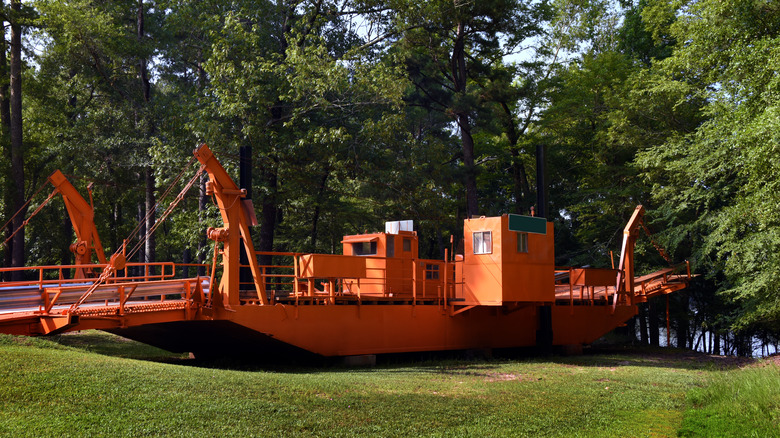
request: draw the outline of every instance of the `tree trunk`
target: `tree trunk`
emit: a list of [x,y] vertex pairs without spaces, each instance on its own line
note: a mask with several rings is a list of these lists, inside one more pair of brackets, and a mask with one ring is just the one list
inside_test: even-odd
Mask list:
[[[146,218],[145,229],[147,232],[153,228],[156,215],[154,211],[155,201],[155,185],[154,174],[150,165],[145,168],[145,204]],[[144,258],[146,263],[150,263],[155,261],[155,239],[153,233],[148,235],[145,243]]]
[[[204,264],[206,260],[207,254],[206,248],[208,244],[206,236],[205,217],[209,199],[206,193],[206,183],[210,180],[208,175],[205,171],[201,177],[199,184],[198,203],[198,226],[201,234],[201,238],[198,244],[197,259],[197,264]],[[198,88],[201,93],[205,90],[207,79],[206,73],[203,67],[203,55],[201,51],[198,51],[197,71],[198,77]],[[206,275],[206,270],[203,266],[197,268],[198,276],[202,276]]]
[[626,322],[624,327],[619,327],[614,330],[617,335],[624,337],[633,345],[636,343],[636,317],[632,317]]
[[642,345],[649,345],[648,339],[647,322],[647,303],[639,306],[639,311],[640,333],[640,341]]
[[520,135],[517,128],[515,118],[506,102],[499,102],[504,112],[504,129],[506,133],[509,144],[509,148],[512,159],[511,163],[513,182],[513,193],[515,200],[515,213],[520,214],[528,214],[530,208],[531,192],[526,170],[517,146]]
[[[139,61],[139,75],[142,87],[143,95],[143,101],[148,104],[150,102],[151,94],[151,87],[148,75],[148,63],[146,58],[142,57]],[[143,46],[144,32],[144,27],[145,9],[143,0],[138,0],[137,15],[137,39],[139,46]]]
[[[151,92],[151,86],[148,74],[148,60],[144,57],[140,57],[138,61],[138,71],[143,95],[144,109],[142,112],[141,122],[146,126],[147,133],[147,137],[151,137],[154,133],[155,129],[153,120],[149,115],[150,110]],[[156,218],[156,213],[154,209],[156,204],[155,193],[156,187],[153,168],[149,165],[144,169],[145,191],[146,228],[147,232],[153,228]],[[145,34],[144,28],[145,12],[144,0],[138,0],[137,7],[137,41],[140,49],[143,46]],[[144,250],[146,263],[150,263],[154,262],[156,257],[155,250],[155,239],[153,234],[149,234],[145,242],[145,246]],[[147,268],[147,273],[152,273],[151,268]]]
[[[204,264],[206,260],[207,252],[206,248],[208,243],[206,237],[205,216],[208,204],[208,197],[206,194],[206,184],[209,180],[208,174],[204,172],[201,177],[199,186],[198,207],[198,211],[199,229],[201,234],[201,238],[198,245],[197,259],[197,263]],[[202,276],[206,275],[206,268],[201,266],[202,267],[198,267],[198,275]]]
[[751,340],[750,336],[743,333],[735,334],[735,345],[736,355],[742,357],[749,357],[752,355],[751,346]]
[[[705,335],[705,333],[703,330],[698,337],[698,338],[693,346],[692,350],[697,351],[699,351],[699,347],[702,343],[702,341]],[[706,352],[706,346],[705,344],[704,349]]]
[[[22,208],[25,202],[24,186],[25,182],[22,119],[22,98],[21,75],[22,71],[21,48],[21,24],[14,19],[11,24],[10,77],[10,135],[12,194],[12,203],[14,212],[19,212],[12,224],[12,229],[15,231],[21,228],[26,215],[26,208]],[[11,250],[11,266],[16,267],[25,266],[24,230],[20,229],[13,239]],[[12,13],[17,17],[21,12],[21,0],[11,0]],[[20,270],[11,275],[13,280],[21,280],[23,274]]]
[[515,203],[515,212],[518,214],[528,215],[530,210],[530,199],[532,198],[526,170],[525,166],[519,153],[515,147],[511,147],[512,162],[511,164],[512,168]]
[[[252,145],[245,145],[239,147],[239,188],[246,191],[246,195],[245,199],[252,200],[252,195],[253,178],[252,175]],[[240,289],[244,288],[249,289],[249,284],[253,283],[253,278],[251,270],[249,267],[249,256],[244,245],[240,245],[240,262],[239,277]],[[252,231],[249,227],[247,239],[252,240]]]
[[[6,56],[6,38],[0,38],[0,79],[0,119],[2,134],[2,148],[5,159],[2,170],[6,174],[10,174],[10,128],[11,124],[10,119],[10,107],[9,84],[6,79],[10,78],[10,73],[8,65],[8,60]],[[16,212],[12,211],[13,187],[10,180],[6,180],[6,184],[4,188],[3,195],[4,217],[9,218]],[[11,266],[11,242],[8,242],[5,247],[4,255],[3,266]],[[11,223],[5,230],[1,231],[3,235],[3,241],[9,238],[13,231]],[[4,273],[1,280],[10,280],[10,273]]]
[[112,223],[113,227],[112,234],[112,247],[115,252],[120,249],[123,242],[124,236],[121,236],[120,234],[124,220],[123,215],[121,203],[115,201],[113,208],[113,214]]
[[321,203],[322,203],[330,172],[329,166],[326,163],[326,167],[322,176],[318,189],[317,197],[315,201],[312,223],[311,236],[311,250],[316,251],[318,232],[318,224],[321,211]]
[[[145,204],[139,202],[137,212],[137,216],[138,222],[140,226],[139,233],[139,239],[143,239],[146,234],[146,222],[144,218],[145,216]],[[138,251],[137,256],[138,257],[137,262],[140,263],[145,263],[145,251]],[[142,266],[138,266],[136,270],[136,275],[141,276],[144,270]]]
[[458,121],[461,132],[461,139],[463,154],[464,165],[466,174],[466,179],[465,183],[466,189],[467,213],[468,217],[475,217],[479,215],[477,195],[476,174],[476,169],[474,161],[474,145],[469,126],[468,116],[464,114],[458,116]]
[[[70,219],[66,211],[62,212],[60,225],[63,236],[66,236],[66,244],[59,247],[60,257],[60,265],[71,265],[73,260],[73,254],[69,249],[69,243],[72,242],[74,233]],[[70,279],[70,269],[63,269],[62,272],[63,278]]]
[[649,309],[648,321],[650,345],[658,347],[660,343],[658,338],[660,338],[659,321],[658,303],[653,300],[648,300],[648,311]]
[[[273,247],[278,210],[277,201],[277,191],[278,185],[276,169],[275,163],[272,167],[264,168],[262,172],[263,184],[267,191],[261,198],[262,211],[259,236],[258,250],[262,252],[268,252],[273,251]],[[272,265],[271,256],[260,254],[259,259],[261,265]]]
[[190,272],[190,267],[186,266],[191,263],[191,251],[189,247],[188,247],[183,250],[182,259],[182,263],[186,265],[183,268],[183,277],[185,278],[189,278]]
[[[476,169],[474,159],[474,142],[471,133],[471,127],[467,110],[459,108],[456,113],[456,120],[460,130],[463,159],[465,170],[465,180],[467,211],[467,217],[473,217],[479,214],[477,194],[476,175]],[[463,22],[459,22],[451,60],[452,76],[454,87],[456,94],[465,94],[467,85],[467,75],[465,49],[465,26]]]
[[676,323],[676,328],[677,348],[684,349],[688,347],[687,343],[689,327],[688,313],[689,303],[689,297],[685,292],[679,293],[679,300],[678,307],[680,310]]
[[6,52],[6,42],[5,38],[0,38],[0,75],[3,79],[0,82],[0,123],[2,123],[3,145],[6,146],[10,143],[10,128],[11,124],[10,111],[10,106],[9,83],[4,79],[10,78],[10,74]]

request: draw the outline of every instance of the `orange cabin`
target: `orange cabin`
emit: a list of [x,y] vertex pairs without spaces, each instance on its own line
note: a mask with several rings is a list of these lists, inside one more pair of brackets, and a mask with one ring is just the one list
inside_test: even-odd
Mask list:
[[514,215],[468,219],[464,221],[464,255],[457,257],[456,263],[446,263],[440,260],[418,260],[418,236],[412,229],[411,221],[387,222],[385,232],[346,236],[342,239],[344,259],[358,257],[365,262],[365,276],[360,283],[361,294],[365,296],[408,297],[425,298],[446,296],[465,306],[479,305],[500,306],[506,303],[549,303],[555,299],[553,225],[542,218]]
[[399,221],[386,223],[386,232],[344,236],[343,242],[343,255],[348,256],[358,256],[365,257],[366,269],[366,279],[361,285],[361,294],[385,296],[411,296],[413,292],[413,273],[414,261],[418,256],[418,236],[412,229],[412,221]]
[[[365,259],[366,269],[366,278],[361,280],[360,289],[362,295],[373,296],[420,298],[440,297],[445,287],[445,263],[441,260],[418,260],[418,235],[413,229],[412,221],[387,222],[385,232],[346,236],[342,239],[344,256],[357,256]],[[448,284],[452,288],[452,280]]]
[[456,281],[463,284],[464,305],[482,305],[499,306],[507,302],[551,302],[555,300],[553,224],[548,222],[543,218],[506,214],[500,217],[483,217],[464,220],[464,255],[462,278]]

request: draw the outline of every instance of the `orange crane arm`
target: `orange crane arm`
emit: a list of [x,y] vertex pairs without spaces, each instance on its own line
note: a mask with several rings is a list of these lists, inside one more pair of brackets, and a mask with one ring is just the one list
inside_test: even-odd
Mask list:
[[223,276],[220,282],[220,289],[223,299],[223,304],[228,308],[240,304],[239,300],[240,280],[239,276],[240,268],[240,245],[243,244],[248,256],[258,300],[264,305],[268,304],[265,288],[253,244],[249,232],[250,219],[254,216],[251,201],[243,199],[246,195],[246,191],[238,187],[213,154],[205,143],[194,151],[194,155],[205,168],[210,180],[207,186],[207,193],[215,196],[224,224],[224,228],[218,229],[210,228],[207,233],[210,239],[223,242]]
[[70,219],[77,237],[77,242],[71,245],[70,249],[75,255],[75,264],[91,264],[91,253],[93,248],[101,265],[107,263],[103,249],[94,221],[94,210],[92,205],[86,201],[60,171],[56,170],[48,179],[55,188],[62,196]]
[[[645,212],[643,205],[638,205],[624,229],[621,253],[618,269],[618,274],[616,286],[616,290],[621,290],[621,282],[623,287],[622,290],[627,293],[633,306],[634,286],[634,250],[640,227],[643,226],[643,219]],[[617,294],[613,306],[617,304]]]

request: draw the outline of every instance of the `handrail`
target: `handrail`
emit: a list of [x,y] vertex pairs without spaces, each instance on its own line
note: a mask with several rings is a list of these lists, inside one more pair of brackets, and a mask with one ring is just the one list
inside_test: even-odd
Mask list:
[[[19,271],[27,271],[35,274],[36,280],[7,281],[0,283],[0,292],[5,288],[10,288],[22,286],[37,286],[41,288],[53,285],[66,285],[70,283],[82,283],[94,281],[94,278],[63,278],[63,271],[80,268],[93,268],[101,271],[107,264],[75,265],[48,265],[24,267],[8,267],[0,268],[0,273]],[[177,267],[183,266],[200,267],[209,267],[205,264],[181,264],[170,262],[153,262],[149,263],[127,263],[127,267],[142,267],[155,268],[160,273],[137,275],[119,275],[115,273],[107,280],[112,283],[123,281],[147,281],[173,279],[177,274]],[[47,274],[51,277],[54,272],[58,278],[46,278]],[[150,271],[147,269],[143,269],[145,273]]]
[[[583,274],[590,269],[600,270],[597,268],[581,268],[556,266],[554,272],[557,287],[568,285],[568,295],[566,299],[573,312],[575,299],[574,294],[575,286],[580,288],[579,304],[592,303],[596,295],[595,287],[600,287],[598,294],[611,303],[613,309],[618,305],[630,305],[635,303],[637,298],[641,303],[648,298],[660,294],[667,294],[680,288],[681,283],[687,283],[691,278],[689,261],[685,261],[646,275],[632,278],[634,288],[629,291],[614,286],[614,284],[577,285],[576,270],[582,270]],[[620,277],[625,278],[625,271],[617,271]]]
[[[31,286],[32,289],[25,289],[25,286],[19,286],[15,289],[6,287],[4,291],[0,291],[0,308],[4,313],[18,311],[29,311],[37,307],[37,313],[44,314],[49,314],[55,306],[69,306],[78,301],[85,290],[95,287],[95,292],[83,303],[88,304],[90,311],[100,308],[106,311],[116,308],[118,302],[120,306],[119,310],[123,310],[131,296],[137,301],[147,301],[151,298],[159,297],[159,302],[170,301],[172,295],[176,296],[174,300],[184,299],[191,300],[193,291],[197,292],[201,298],[210,293],[210,285],[208,277],[187,278],[143,281],[130,281],[107,283],[94,287],[94,283],[86,282],[64,282],[60,284],[50,284],[39,290],[36,285]],[[79,313],[79,309],[65,309],[59,308],[57,314]],[[200,299],[200,304],[205,301]]]
[[[367,266],[366,276],[358,278],[349,277],[319,278],[301,277],[300,257],[309,253],[285,252],[256,252],[257,255],[292,257],[292,264],[259,265],[263,284],[270,286],[269,295],[283,298],[296,297],[296,303],[300,303],[300,297],[318,297],[331,300],[331,290],[335,297],[355,296],[361,301],[366,297],[379,297],[416,300],[421,299],[434,299],[444,302],[448,296],[456,297],[457,286],[464,284],[454,280],[457,268],[462,261],[448,262],[444,260],[371,256],[356,256],[367,260],[382,261],[393,261],[403,264],[411,262],[414,273],[410,276],[403,274],[388,276],[388,265],[380,263],[376,266]],[[438,266],[438,278],[426,278],[426,269],[430,265]],[[250,290],[255,281],[239,281],[241,290]],[[256,304],[257,300],[250,298],[241,298],[243,304]],[[281,291],[288,291],[280,296],[275,294]],[[241,268],[247,268],[250,266],[242,263]],[[391,287],[400,285],[401,289]],[[407,273],[409,268],[403,268]],[[310,283],[310,287],[303,286]]]

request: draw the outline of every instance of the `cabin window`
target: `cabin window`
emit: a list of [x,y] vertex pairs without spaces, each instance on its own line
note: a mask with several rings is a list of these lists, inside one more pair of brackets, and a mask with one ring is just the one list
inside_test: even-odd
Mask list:
[[403,251],[406,252],[411,252],[411,239],[409,238],[404,238],[403,241]]
[[521,232],[517,232],[517,252],[520,253],[528,253],[528,233]]
[[394,257],[395,237],[396,236],[389,235],[388,237],[387,235],[386,246],[386,257]]
[[473,233],[473,254],[488,254],[492,253],[492,231],[479,231]]
[[352,242],[353,255],[360,256],[365,256],[376,255],[377,251],[377,244],[375,240],[371,242]]
[[426,264],[425,267],[425,279],[428,280],[438,280],[439,278],[439,270],[440,266],[436,264]]

